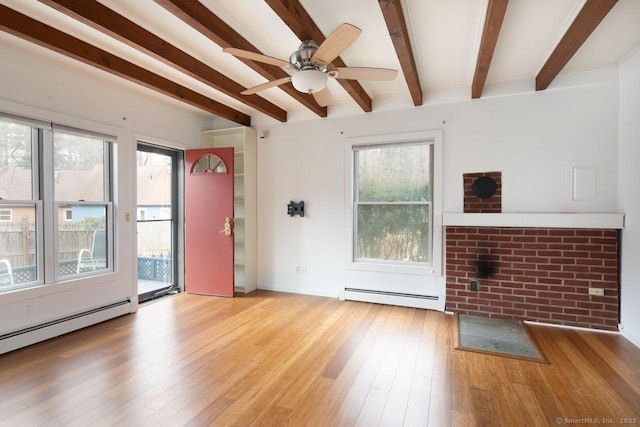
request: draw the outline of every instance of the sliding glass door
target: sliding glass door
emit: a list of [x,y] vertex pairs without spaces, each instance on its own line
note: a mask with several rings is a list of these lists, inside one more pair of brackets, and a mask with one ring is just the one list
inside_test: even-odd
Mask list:
[[142,302],[180,290],[177,261],[180,250],[178,194],[181,174],[182,156],[181,152],[143,143],[138,143],[137,156],[137,243],[138,285],[139,301]]

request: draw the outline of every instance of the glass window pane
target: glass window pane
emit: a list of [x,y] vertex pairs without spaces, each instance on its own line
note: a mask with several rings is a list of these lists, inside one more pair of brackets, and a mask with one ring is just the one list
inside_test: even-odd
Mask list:
[[196,162],[192,168],[192,174],[205,174],[211,173],[226,174],[227,170],[226,166],[224,162],[221,158],[214,154],[207,154],[202,157]]
[[[138,271],[139,287],[143,287],[147,285],[152,288],[158,288],[149,282],[161,282],[165,284],[171,284],[173,280],[172,269],[171,251],[172,247],[172,221],[157,221],[155,222],[138,223]],[[142,288],[140,293],[145,293]]]
[[159,220],[166,220],[171,219],[172,187],[172,157],[167,155],[141,151],[137,151],[137,186],[138,198],[137,217],[138,221]]
[[429,154],[430,150],[427,144],[414,145],[384,146],[377,148],[359,149],[357,153],[358,201],[382,201],[386,202],[405,201],[428,201],[430,197],[429,192],[429,174],[430,163]]
[[38,281],[37,272],[36,213],[36,207],[32,205],[2,205],[2,210],[11,211],[12,220],[0,222],[0,292],[11,289],[11,285],[19,285]]
[[357,215],[357,232],[356,257],[361,260],[368,259],[408,262],[428,262],[428,215],[429,209],[428,205],[359,205]]
[[32,135],[32,128],[27,126],[6,121],[0,120],[0,198],[7,200],[32,200],[32,171],[31,167],[32,157],[31,147]]
[[57,132],[54,135],[54,171],[55,201],[106,201],[104,182],[104,171],[105,157],[104,152],[106,143],[101,140]]
[[[93,271],[109,269],[108,261],[106,225],[107,205],[74,205],[60,204],[58,208],[58,260],[59,276],[64,276]],[[71,210],[71,221],[66,220],[68,210]]]

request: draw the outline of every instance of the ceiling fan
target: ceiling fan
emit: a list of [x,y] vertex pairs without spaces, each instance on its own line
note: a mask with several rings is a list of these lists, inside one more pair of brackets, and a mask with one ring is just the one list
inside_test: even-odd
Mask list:
[[319,47],[313,40],[304,40],[296,51],[291,55],[288,62],[283,60],[258,53],[234,48],[226,48],[222,51],[238,57],[269,64],[284,68],[292,75],[249,88],[240,93],[244,95],[251,95],[263,90],[289,82],[300,92],[312,94],[320,106],[327,106],[331,101],[332,97],[326,86],[329,77],[337,79],[368,80],[375,80],[382,81],[395,79],[397,75],[397,70],[381,68],[361,67],[333,67],[331,63],[338,56],[358,38],[362,31],[358,28],[350,24],[344,23],[328,36]]

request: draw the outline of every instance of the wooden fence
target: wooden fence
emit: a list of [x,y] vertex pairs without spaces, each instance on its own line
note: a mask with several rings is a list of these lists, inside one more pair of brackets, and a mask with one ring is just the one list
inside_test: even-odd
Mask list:
[[[14,268],[34,265],[36,261],[36,253],[37,245],[35,224],[31,223],[10,223],[0,225],[0,259],[5,259],[9,261]],[[59,235],[58,247],[59,251],[59,261],[77,260],[79,251],[84,248],[91,249],[92,245],[94,230],[89,230],[84,227],[69,227],[58,231]]]

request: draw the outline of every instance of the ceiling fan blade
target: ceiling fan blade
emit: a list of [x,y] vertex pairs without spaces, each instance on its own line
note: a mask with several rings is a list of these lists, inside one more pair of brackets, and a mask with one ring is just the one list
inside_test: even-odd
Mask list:
[[224,48],[222,52],[228,53],[237,57],[248,59],[255,61],[269,64],[274,65],[280,67],[287,67],[291,65],[289,62],[276,58],[265,55],[258,53],[235,48]]
[[365,67],[339,67],[328,70],[329,76],[339,79],[366,80],[375,80],[382,81],[393,80],[397,77],[398,71],[392,69]]
[[344,23],[331,33],[319,47],[312,57],[312,61],[319,60],[327,64],[331,63],[338,56],[358,38],[362,31],[358,28],[350,24]]
[[317,92],[312,93],[313,96],[316,101],[321,107],[325,107],[329,105],[332,101],[332,97],[331,93],[327,87],[325,87],[325,88]]
[[249,95],[254,94],[260,91],[286,83],[291,81],[291,77],[285,77],[276,80],[267,82],[247,89],[241,92],[242,95]]

